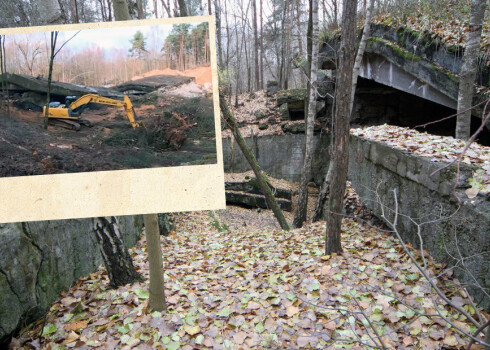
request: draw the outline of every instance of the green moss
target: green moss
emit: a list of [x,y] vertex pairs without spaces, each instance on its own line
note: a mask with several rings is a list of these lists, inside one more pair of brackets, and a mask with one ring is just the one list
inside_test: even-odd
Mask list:
[[420,57],[413,53],[398,46],[388,44],[394,51],[399,56],[405,59],[405,60],[414,61],[420,61]]
[[373,37],[368,40],[368,45],[372,47],[374,44],[378,42],[390,47],[398,56],[403,58],[406,60],[415,61],[419,61],[421,58],[415,54],[389,41],[382,38],[377,37]]
[[456,82],[459,82],[459,77],[455,74],[437,65],[432,64],[431,66],[433,70],[437,71],[445,75],[450,79]]
[[[258,180],[255,178],[251,178],[248,183],[255,188],[259,190],[261,190],[260,187]],[[267,177],[264,175],[265,180],[268,185],[271,189],[275,189],[274,188]]]

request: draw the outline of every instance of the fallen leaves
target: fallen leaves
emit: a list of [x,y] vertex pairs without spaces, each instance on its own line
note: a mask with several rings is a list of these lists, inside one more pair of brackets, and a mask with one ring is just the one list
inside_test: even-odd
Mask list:
[[[350,130],[352,134],[365,138],[385,143],[393,148],[405,150],[417,155],[432,159],[433,161],[452,162],[458,159],[465,147],[465,141],[450,137],[434,135],[419,132],[413,129],[405,128],[386,124]],[[490,193],[490,147],[481,145],[477,143],[472,143],[461,159],[462,163],[474,165],[478,167],[473,173],[473,177],[467,181],[471,187],[465,191],[469,198],[474,198],[480,193],[485,195]]]
[[[434,313],[429,290],[393,238],[350,220],[343,224],[344,254],[326,257],[323,251],[324,222],[311,224],[287,234],[262,226],[261,230],[233,231],[234,219],[241,221],[248,210],[233,208],[223,212],[215,212],[214,216],[230,227],[230,232],[217,231],[211,224],[211,218],[206,212],[178,214],[176,235],[162,239],[168,312],[148,312],[148,282],[108,290],[108,279],[103,269],[76,283],[76,287],[66,293],[52,307],[44,327],[43,344],[54,349],[62,345],[67,347],[164,349],[221,348],[261,349],[266,348],[333,348],[336,343],[355,349],[357,336],[368,345],[371,341],[366,333],[366,323],[359,311],[364,312],[383,335],[383,339],[391,348],[428,349],[464,345],[465,341],[442,319],[422,317],[417,312]],[[133,250],[134,264],[143,275],[148,276],[145,243],[143,239]],[[447,317],[465,329],[470,329],[468,323],[456,313],[448,311],[445,306],[439,306]],[[465,295],[452,293],[452,299],[461,307],[467,308],[471,305]],[[24,340],[26,347],[34,347],[39,330],[25,333],[32,338]],[[229,216],[229,210],[240,211],[241,215]],[[428,256],[429,269],[436,270],[435,266]],[[392,296],[397,295],[406,305],[396,302]],[[248,218],[250,227],[259,227]]]

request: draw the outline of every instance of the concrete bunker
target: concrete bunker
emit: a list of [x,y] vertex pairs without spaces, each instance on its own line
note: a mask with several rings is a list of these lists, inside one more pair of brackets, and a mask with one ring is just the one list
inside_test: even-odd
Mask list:
[[[432,122],[441,121],[436,123],[421,127],[415,128],[419,131],[442,136],[454,136],[454,132],[456,127],[456,116],[442,121],[443,119],[454,115],[457,113],[455,109],[438,103],[374,81],[363,77],[359,77],[356,92],[355,102],[353,110],[351,123],[353,127],[387,124],[412,128]],[[486,146],[490,145],[490,129],[484,128],[478,137],[477,142]],[[472,115],[471,128],[473,134],[481,124],[481,119]]]

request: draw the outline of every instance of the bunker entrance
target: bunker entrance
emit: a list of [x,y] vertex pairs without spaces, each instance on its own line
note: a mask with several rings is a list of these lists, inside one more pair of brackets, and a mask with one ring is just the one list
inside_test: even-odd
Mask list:
[[290,120],[293,121],[299,120],[303,120],[305,119],[304,110],[300,109],[290,109],[289,112]]
[[[359,77],[355,101],[351,123],[353,127],[360,126],[387,124],[413,128],[417,126],[437,121],[456,114],[456,110],[390,87],[380,84],[371,80]],[[443,136],[454,136],[456,124],[456,116],[446,120],[418,128],[417,131]],[[490,131],[485,127],[478,137],[477,142],[483,145],[490,146]],[[473,134],[481,124],[481,119],[472,115],[471,128]]]

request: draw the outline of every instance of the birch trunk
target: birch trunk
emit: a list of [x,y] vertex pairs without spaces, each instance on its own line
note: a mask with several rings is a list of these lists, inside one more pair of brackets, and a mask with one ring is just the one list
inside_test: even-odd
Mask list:
[[471,115],[471,111],[474,88],[474,83],[477,71],[478,56],[480,49],[480,41],[484,16],[487,5],[487,0],[473,0],[472,2],[469,26],[466,36],[466,45],[460,75],[457,110],[458,114],[455,134],[456,138],[466,140],[470,139]]
[[99,217],[94,220],[93,229],[96,235],[102,257],[108,273],[111,287],[115,288],[138,281],[142,281],[143,277],[136,272],[130,255],[122,239],[119,229],[116,217]]

